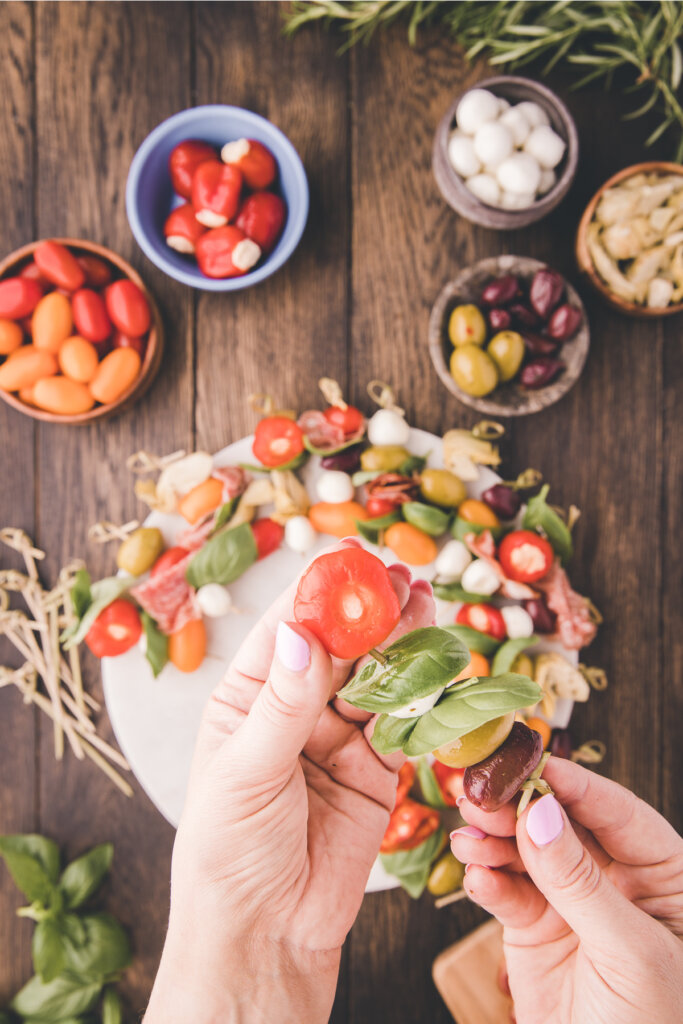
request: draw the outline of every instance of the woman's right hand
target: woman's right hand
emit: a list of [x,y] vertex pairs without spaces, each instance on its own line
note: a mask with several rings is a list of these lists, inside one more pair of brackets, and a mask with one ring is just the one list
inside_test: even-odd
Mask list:
[[488,814],[461,798],[458,805],[469,826],[452,834],[452,852],[468,866],[464,884],[470,898],[495,916],[504,925],[504,947],[517,1024],[670,1024],[683,1020],[683,838],[651,807],[624,788],[569,761],[552,757],[542,774],[556,794],[536,799],[517,821],[513,804]]

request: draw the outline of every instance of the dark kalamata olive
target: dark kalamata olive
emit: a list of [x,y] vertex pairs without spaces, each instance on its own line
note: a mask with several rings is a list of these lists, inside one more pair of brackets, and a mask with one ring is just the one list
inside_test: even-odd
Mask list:
[[342,471],[348,473],[353,473],[360,469],[360,457],[364,447],[362,443],[348,448],[335,454],[328,455],[321,458],[321,467],[324,469]]
[[558,350],[559,341],[545,337],[541,335],[529,332],[523,332],[522,335],[527,351],[534,356],[546,356],[554,354]]
[[495,331],[500,331],[508,329],[512,322],[512,317],[508,310],[500,308],[493,308],[488,313],[488,322],[491,329]]
[[505,275],[490,282],[483,290],[481,296],[481,300],[485,305],[495,307],[507,305],[514,298],[519,294],[519,282],[516,276],[510,275]]
[[534,632],[538,633],[549,634],[554,632],[557,617],[555,612],[549,608],[543,595],[523,601],[523,606],[532,619]]
[[549,320],[546,330],[551,337],[563,341],[569,339],[575,334],[582,322],[582,314],[579,310],[567,304],[563,304],[556,309]]
[[522,369],[520,376],[520,382],[523,387],[532,390],[539,389],[551,383],[565,368],[564,362],[545,355],[530,362]]
[[516,326],[521,329],[532,330],[539,328],[542,324],[542,320],[530,306],[522,302],[518,302],[513,304],[509,307],[509,311]]
[[514,518],[520,508],[521,502],[521,498],[518,492],[512,488],[503,484],[497,484],[490,487],[482,493],[481,497],[489,506],[498,517],[503,520],[510,520]]
[[464,791],[468,801],[488,812],[499,810],[516,794],[523,783],[539,764],[543,751],[543,740],[539,733],[520,722],[515,722],[506,740],[489,756],[475,765],[466,768],[463,781]]
[[565,286],[563,278],[555,271],[547,267],[536,272],[532,280],[529,296],[532,307],[543,320],[547,319],[560,302],[563,296]]
[[555,729],[552,734],[550,746],[550,753],[554,756],[566,759],[570,759],[573,751],[573,743],[568,729]]

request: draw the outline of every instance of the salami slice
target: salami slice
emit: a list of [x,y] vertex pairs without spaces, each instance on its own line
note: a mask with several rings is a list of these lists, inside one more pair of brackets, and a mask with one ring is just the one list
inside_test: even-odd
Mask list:
[[535,585],[545,594],[547,605],[557,615],[556,630],[556,637],[567,649],[578,650],[587,645],[593,640],[597,632],[597,626],[591,616],[589,603],[586,598],[574,591],[570,584],[566,573],[557,560],[548,574]]
[[174,633],[191,620],[201,618],[201,612],[197,603],[194,590],[186,580],[185,573],[192,556],[191,552],[187,557],[132,589],[131,593],[141,606],[155,621],[162,632],[168,634]]
[[198,550],[203,545],[210,535],[214,527],[216,516],[216,512],[210,512],[196,523],[183,530],[176,540],[177,545],[186,549],[191,552]]
[[223,502],[225,503],[242,494],[246,488],[250,478],[247,472],[240,467],[235,466],[217,467],[212,472],[212,476],[222,481],[223,485]]
[[317,448],[326,449],[331,449],[341,446],[345,441],[344,431],[338,426],[329,422],[320,410],[308,410],[299,417],[297,423],[312,445]]

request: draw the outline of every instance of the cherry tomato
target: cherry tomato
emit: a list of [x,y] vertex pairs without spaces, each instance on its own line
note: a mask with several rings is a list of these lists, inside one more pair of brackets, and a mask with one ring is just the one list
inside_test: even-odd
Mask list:
[[131,337],[117,330],[112,338],[112,346],[114,349],[119,348],[132,348],[138,353],[141,359],[143,359],[146,351],[147,341],[146,337]]
[[365,508],[367,513],[370,518],[375,518],[383,516],[393,512],[396,507],[396,503],[388,499],[377,497],[369,497],[366,502]]
[[487,658],[478,652],[469,650],[470,660],[467,665],[458,676],[456,676],[454,681],[458,681],[470,678],[475,676],[486,677],[490,675],[490,664]]
[[233,219],[238,210],[243,178],[238,167],[227,165],[216,159],[203,162],[195,171],[192,180],[192,188],[191,199],[197,220],[206,227],[213,228],[223,226]]
[[169,172],[174,190],[184,198],[189,199],[191,194],[193,173],[204,162],[216,159],[216,151],[208,143],[198,140],[189,139],[181,142],[174,148],[169,157]]
[[178,504],[178,511],[189,523],[194,524],[211,512],[215,511],[223,502],[223,482],[216,478],[210,477],[193,488],[182,497]]
[[548,749],[551,740],[552,732],[552,728],[546,720],[536,716],[532,716],[525,719],[525,723],[527,727],[539,733],[543,741],[543,745],[544,749]]
[[107,286],[112,281],[112,271],[110,265],[104,260],[92,254],[86,254],[77,257],[77,261],[85,274],[86,284],[92,288],[101,289]]
[[111,404],[129,389],[139,375],[141,364],[140,356],[133,349],[121,348],[112,351],[100,362],[96,373],[89,385],[93,397],[102,404]]
[[448,806],[456,806],[458,797],[462,796],[464,792],[463,780],[465,769],[454,768],[437,761],[431,765],[435,775],[444,800]]
[[315,559],[299,581],[294,604],[294,618],[318,637],[330,654],[345,659],[356,659],[386,639],[398,623],[400,616],[400,606],[387,569],[381,560],[366,550],[353,547],[325,554]]
[[31,387],[40,379],[57,373],[58,367],[56,356],[52,352],[38,349],[31,344],[21,346],[9,355],[0,367],[0,389],[10,391],[16,391]]
[[264,465],[270,468],[276,468],[293,460],[304,451],[304,438],[303,431],[293,420],[280,416],[271,416],[261,420],[256,427],[252,449],[254,456]]
[[58,360],[61,371],[64,375],[74,381],[85,384],[91,381],[97,371],[99,362],[97,350],[93,344],[81,336],[76,335],[66,339],[58,351]]
[[207,231],[196,242],[195,251],[197,262],[202,273],[211,278],[229,278],[243,276],[257,263],[261,255],[260,247],[246,236],[238,227],[231,225],[226,226]]
[[364,424],[364,416],[357,408],[350,406],[343,408],[336,406],[331,406],[325,410],[323,414],[329,422],[343,430],[345,437],[353,435],[360,431]]
[[395,804],[394,809],[400,805],[406,798],[414,782],[416,771],[412,762],[406,761],[401,767],[398,773],[398,779]]
[[500,521],[494,512],[485,502],[475,499],[467,499],[460,504],[458,511],[458,517],[474,524],[490,528],[497,528],[501,526]]
[[201,664],[205,656],[207,639],[203,619],[196,619],[188,622],[179,630],[169,636],[168,649],[168,656],[171,663],[182,672],[190,673],[196,670]]
[[77,415],[89,411],[95,404],[94,399],[86,384],[71,379],[65,376],[56,375],[44,378],[37,381],[32,389],[32,401],[34,405],[47,411],[60,415]]
[[287,215],[287,209],[283,200],[272,192],[256,192],[249,196],[242,205],[235,222],[237,226],[265,252],[271,252],[281,234]]
[[440,827],[440,815],[437,809],[425,806],[407,797],[392,813],[380,849],[380,853],[392,853],[401,850],[409,850],[421,844]]
[[258,553],[258,560],[262,559],[276,550],[280,545],[284,537],[284,527],[271,518],[265,517],[256,520],[251,523],[251,528],[256,542]]
[[0,282],[0,317],[13,320],[20,320],[30,315],[43,296],[43,289],[37,281],[19,277],[13,277]]
[[225,164],[239,168],[249,189],[258,190],[268,188],[275,179],[277,172],[277,164],[271,152],[261,143],[255,140],[243,138],[222,146],[221,158]]
[[504,620],[500,612],[495,606],[484,603],[464,604],[459,610],[456,616],[455,623],[466,625],[480,632],[487,634],[497,640],[503,640],[507,634]]
[[126,652],[136,644],[140,637],[142,630],[141,618],[137,609],[132,603],[124,598],[118,598],[105,608],[95,620],[86,636],[85,641],[92,653],[100,658],[117,656]]
[[197,240],[205,233],[206,227],[197,220],[193,206],[188,202],[171,211],[164,225],[164,235],[168,246],[181,253],[188,254],[194,253]]
[[387,528],[384,537],[385,545],[402,561],[409,565],[415,566],[428,564],[436,558],[438,550],[434,539],[412,524],[405,522],[397,522]]
[[105,294],[106,309],[112,322],[117,329],[129,337],[141,337],[149,330],[151,323],[151,311],[145,295],[135,283],[127,279],[117,280],[107,288]]
[[154,564],[151,569],[150,575],[153,577],[165,571],[184,559],[190,552],[185,548],[178,546],[174,546],[164,551]]
[[19,277],[26,280],[30,280],[34,281],[40,285],[44,293],[54,286],[44,278],[38,266],[33,259],[19,271]]
[[554,561],[554,552],[550,542],[531,530],[515,530],[505,536],[499,545],[498,557],[504,572],[509,579],[525,583],[531,583],[544,577],[550,570]]
[[327,534],[340,538],[357,535],[356,521],[369,518],[367,510],[355,500],[337,503],[319,502],[311,506],[308,513],[308,517],[312,525],[317,532]]
[[104,300],[100,294],[91,289],[84,288],[76,291],[71,300],[72,306],[73,320],[79,335],[94,343],[104,342],[110,335],[112,331],[112,325]]
[[73,332],[73,322],[71,304],[68,298],[57,291],[53,291],[44,296],[37,305],[32,318],[32,339],[36,348],[57,353],[62,344]]
[[46,241],[39,244],[34,251],[34,259],[43,277],[58,287],[70,292],[74,292],[85,284],[85,274],[73,253],[60,243],[53,241]]

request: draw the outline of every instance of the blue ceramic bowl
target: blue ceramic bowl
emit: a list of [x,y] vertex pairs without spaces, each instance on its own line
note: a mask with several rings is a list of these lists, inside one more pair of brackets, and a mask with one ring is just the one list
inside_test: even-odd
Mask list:
[[[134,237],[148,258],[165,273],[180,282],[199,289],[218,292],[240,290],[258,283],[271,275],[285,263],[299,242],[305,226],[309,205],[308,183],[301,159],[287,137],[269,121],[254,113],[238,107],[217,104],[196,107],[179,112],[158,125],[146,138],[134,156],[129,172],[126,189],[127,215]],[[169,154],[179,142],[191,138],[214,144],[219,151],[224,143],[244,137],[256,139],[269,148],[277,161],[279,170],[277,188],[288,206],[287,220],[281,237],[273,251],[251,271],[241,277],[226,279],[211,279],[201,273],[193,257],[176,252],[166,244],[163,232],[164,223],[171,209],[180,202],[172,187],[168,167]]]

